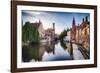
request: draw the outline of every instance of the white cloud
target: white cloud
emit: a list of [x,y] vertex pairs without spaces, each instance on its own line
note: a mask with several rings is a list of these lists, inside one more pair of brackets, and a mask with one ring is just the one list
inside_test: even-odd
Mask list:
[[33,16],[37,16],[43,14],[44,12],[35,11],[29,10],[31,11],[24,11],[27,13],[32,15]]

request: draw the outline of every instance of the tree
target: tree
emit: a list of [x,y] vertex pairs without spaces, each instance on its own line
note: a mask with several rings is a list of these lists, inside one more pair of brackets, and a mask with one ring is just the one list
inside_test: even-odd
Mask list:
[[66,35],[67,37],[67,30],[65,30],[61,32],[60,37],[59,35],[60,40],[63,40]]
[[34,27],[31,26],[33,25],[29,23],[31,22],[26,22],[24,26],[22,28],[22,40],[24,43],[31,42],[38,43],[40,40],[38,29]]

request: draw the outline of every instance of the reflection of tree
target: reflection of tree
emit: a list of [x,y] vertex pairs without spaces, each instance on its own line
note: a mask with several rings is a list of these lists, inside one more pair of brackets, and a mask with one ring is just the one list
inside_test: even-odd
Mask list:
[[67,49],[66,43],[63,42],[65,41],[60,40],[60,45],[61,45],[63,49]]
[[48,53],[52,53],[55,54],[55,43],[53,42],[47,42],[43,45],[44,44],[30,44],[26,46],[23,46],[22,49],[22,61],[24,62],[28,62],[32,60],[33,59],[36,61],[41,61],[42,59],[42,57],[45,51]]
[[67,37],[67,34],[68,30],[64,30],[64,32],[63,30],[59,36],[60,40],[63,40],[66,35]]
[[27,46],[23,46],[22,49],[22,61],[25,62],[29,62],[31,59],[29,52],[29,48]]
[[[60,44],[64,50],[66,50],[66,48],[69,53],[72,59],[73,59],[73,49],[72,42],[67,43],[69,42],[60,41]],[[70,47],[67,47],[69,46],[65,44],[69,44]]]
[[22,61],[24,62],[28,62],[33,59],[36,60],[40,60],[39,55],[39,45],[35,44],[35,46],[33,43],[32,45],[24,46],[23,45],[22,52]]

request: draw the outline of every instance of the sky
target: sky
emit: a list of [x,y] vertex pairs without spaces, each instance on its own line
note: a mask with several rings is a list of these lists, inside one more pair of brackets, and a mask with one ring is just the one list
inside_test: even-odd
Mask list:
[[90,21],[90,14],[88,13],[84,13],[70,12],[55,12],[45,11],[41,11],[27,10],[22,10],[22,18],[23,24],[24,26],[25,22],[30,21],[28,22],[34,23],[39,21],[40,20],[42,22],[44,30],[45,29],[51,28],[54,26],[51,24],[55,23],[55,32],[59,34],[65,29],[73,27],[72,26],[73,16],[75,19],[76,25],[81,24],[82,23],[82,19],[87,16],[88,16],[88,20]]

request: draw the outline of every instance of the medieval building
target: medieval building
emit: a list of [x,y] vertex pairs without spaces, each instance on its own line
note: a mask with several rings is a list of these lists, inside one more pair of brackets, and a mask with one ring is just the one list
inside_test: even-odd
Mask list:
[[55,23],[51,24],[53,25],[53,28],[50,28],[46,29],[44,33],[45,33],[45,39],[48,41],[54,41],[55,37]]
[[72,41],[76,41],[76,25],[75,18],[73,18],[72,25],[71,38]]
[[37,28],[41,39],[42,38],[44,37],[44,30],[42,22],[39,20],[40,21],[33,23],[29,23],[34,27],[32,28]]
[[75,19],[74,17],[72,23],[71,36],[71,40],[72,42],[80,44],[84,46],[84,47],[89,49],[90,47],[89,48],[90,44],[90,22],[88,21],[88,17],[86,15],[86,17],[82,19],[82,23],[81,24],[77,24],[76,26],[75,22],[76,24]]

